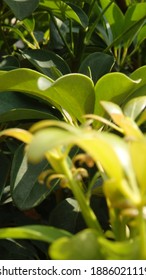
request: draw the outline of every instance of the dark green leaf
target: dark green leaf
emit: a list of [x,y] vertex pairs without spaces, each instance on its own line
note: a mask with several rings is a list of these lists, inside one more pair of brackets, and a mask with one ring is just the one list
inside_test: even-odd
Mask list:
[[14,158],[12,166],[11,175],[11,187],[12,197],[14,201],[18,208],[23,209],[27,209],[32,208],[37,205],[46,198],[46,197],[51,191],[54,187],[53,185],[51,189],[49,189],[44,185],[46,184],[40,184],[38,181],[38,177],[41,173],[44,170],[49,167],[47,161],[42,162],[37,165],[32,165],[28,163],[25,156],[23,156],[24,150],[24,146],[20,146],[16,152]]
[[111,69],[114,63],[114,57],[110,55],[98,52],[94,53],[93,53],[87,56],[80,66],[79,71],[79,72],[84,74],[90,77],[91,76],[95,84],[97,81],[97,80],[105,74],[109,72],[110,72]]
[[62,75],[70,73],[70,70],[66,62],[60,57],[56,54],[52,52],[44,50],[27,50],[23,52],[24,57],[28,59],[39,71],[48,76],[52,79],[55,80]]
[[75,233],[76,230],[77,220],[79,218],[80,212],[79,206],[77,201],[75,199],[71,198],[68,198],[64,200],[58,205],[56,207],[51,213],[49,221],[49,224],[52,226],[67,230],[68,231],[74,233]]
[[1,229],[0,230],[0,239],[10,238],[19,239],[27,239],[38,240],[50,243],[50,242],[54,242],[53,241],[64,236],[70,237],[72,235],[64,230],[56,229],[52,227],[41,225],[29,225],[31,226],[14,227],[16,228],[9,227]]
[[9,174],[10,168],[10,162],[7,156],[5,155],[1,152],[0,153],[0,164],[1,168],[0,173],[0,199],[1,199],[3,192],[4,188],[6,185]]
[[19,62],[17,58],[13,56],[6,56],[0,63],[0,70],[5,70],[3,71],[12,70],[18,68],[19,68]]
[[32,119],[55,118],[51,112],[46,105],[39,102],[29,97],[18,93],[12,92],[3,92],[0,96],[0,123],[3,122],[13,121],[17,120],[28,119]]
[[9,7],[10,7],[14,14],[16,18],[19,18],[17,19],[21,20],[25,18],[30,15],[31,15],[31,14],[37,7],[39,3],[39,0],[30,0],[32,1],[28,0],[4,0]]

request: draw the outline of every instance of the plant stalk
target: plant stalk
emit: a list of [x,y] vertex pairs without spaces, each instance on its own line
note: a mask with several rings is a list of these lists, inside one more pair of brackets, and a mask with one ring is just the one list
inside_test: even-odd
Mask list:
[[99,234],[99,235],[103,235],[103,232],[99,223],[96,217],[89,204],[84,195],[82,190],[73,175],[70,168],[69,167],[66,158],[64,159],[63,157],[62,164],[62,168],[66,177],[68,180],[70,188],[74,196],[78,202],[83,216],[86,223],[89,228],[93,228],[97,230]]

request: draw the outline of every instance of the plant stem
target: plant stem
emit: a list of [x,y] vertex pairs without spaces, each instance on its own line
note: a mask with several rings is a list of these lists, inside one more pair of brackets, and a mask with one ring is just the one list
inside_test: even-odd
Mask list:
[[111,2],[104,8],[100,14],[96,19],[94,22],[89,28],[85,38],[85,44],[88,45],[90,41],[90,39],[99,21],[100,21],[104,14],[108,9],[114,1],[115,0],[111,0]]
[[60,28],[59,28],[56,20],[53,14],[50,12],[50,16],[59,34],[59,35],[61,38],[69,53],[72,59],[73,57],[74,59],[74,55],[72,51],[65,38],[60,30]]
[[82,190],[73,175],[70,168],[69,167],[66,158],[64,159],[63,157],[62,164],[62,168],[66,177],[67,177],[69,184],[71,190],[74,196],[78,202],[83,216],[86,223],[89,228],[93,228],[97,230],[99,234],[99,235],[103,235],[103,232],[97,219],[88,202],[84,195]]

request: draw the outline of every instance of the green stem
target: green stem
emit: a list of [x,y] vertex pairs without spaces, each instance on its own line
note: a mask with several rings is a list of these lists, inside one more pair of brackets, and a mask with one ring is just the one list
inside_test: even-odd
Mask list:
[[72,51],[65,38],[60,30],[60,28],[59,28],[56,20],[53,14],[50,12],[50,16],[59,34],[59,35],[61,38],[69,53],[72,59],[73,57],[74,59],[74,55]]
[[31,36],[34,42],[36,49],[40,49],[39,43],[38,42],[36,38],[37,37],[35,37],[33,32],[30,32],[30,36]]
[[83,216],[86,223],[89,228],[93,228],[97,230],[100,235],[103,235],[103,232],[97,219],[88,202],[86,199],[84,194],[82,190],[73,175],[67,162],[66,158],[62,160],[62,168],[68,180],[70,188],[74,196],[78,202]]
[[85,40],[84,40],[86,45],[88,45],[90,41],[90,39],[98,23],[99,22],[106,11],[111,5],[114,1],[115,0],[112,0],[102,11],[99,16],[100,17],[97,17],[94,23],[90,26],[85,38]]

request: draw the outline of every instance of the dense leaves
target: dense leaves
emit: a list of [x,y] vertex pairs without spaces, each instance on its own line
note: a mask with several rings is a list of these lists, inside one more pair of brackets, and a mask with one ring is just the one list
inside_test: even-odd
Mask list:
[[2,0],[0,4],[0,160],[1,169],[0,176],[0,252],[0,259],[131,259],[146,259],[145,232],[146,228],[145,217],[146,193],[145,189],[146,171],[146,142],[145,137],[146,125],[146,58],[145,53],[146,5],[145,1],[116,1],[106,0],[94,1],[60,0],[56,1],[38,0]]

